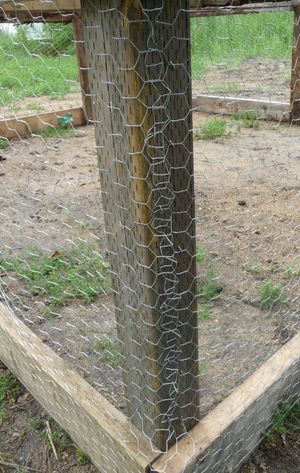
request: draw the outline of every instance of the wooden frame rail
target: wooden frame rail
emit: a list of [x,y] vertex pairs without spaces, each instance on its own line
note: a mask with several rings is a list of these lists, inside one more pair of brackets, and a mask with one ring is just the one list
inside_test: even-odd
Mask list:
[[[122,473],[146,473],[150,464],[158,454],[152,450],[149,440],[131,424],[125,416],[111,404],[79,375],[70,369],[68,365],[36,336],[27,326],[0,302],[0,358],[10,370],[14,373],[46,411],[66,429],[77,444],[81,448],[88,454],[95,465],[102,471],[109,472],[114,471]],[[114,470],[114,459],[119,461]]]
[[[239,387],[204,418],[192,430],[165,453],[160,456],[158,451],[149,441],[146,436],[130,423],[128,419],[67,365],[63,360],[39,339],[27,326],[0,302],[0,358],[6,365],[21,381],[41,405],[67,430],[74,441],[88,454],[95,465],[102,471],[125,473],[223,473],[228,469],[233,472],[244,462],[261,440],[261,436],[270,424],[273,412],[279,402],[288,397],[300,393],[300,333],[281,348]],[[120,463],[114,465],[114,459],[118,459]],[[234,450],[229,447],[234,444]]]

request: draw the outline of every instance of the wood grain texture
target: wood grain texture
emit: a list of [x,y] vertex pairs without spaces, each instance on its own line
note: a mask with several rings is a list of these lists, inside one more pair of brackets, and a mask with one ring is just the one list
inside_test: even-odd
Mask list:
[[264,100],[259,100],[236,97],[230,97],[210,95],[198,95],[193,98],[193,111],[197,111],[206,113],[227,114],[231,115],[234,114],[238,114],[244,111],[256,111],[260,119],[277,121],[281,122],[285,122],[289,120],[290,105],[287,103]]
[[[4,0],[0,0],[0,18],[4,21],[8,21],[14,18],[27,23],[45,20],[50,21],[54,21],[53,15],[60,14],[62,21],[72,21],[72,15],[80,12],[81,8],[81,4],[80,0],[24,0],[21,2]],[[206,16],[227,14],[259,12],[261,9],[267,11],[287,11],[297,4],[300,0],[294,0],[293,2],[279,1],[281,0],[264,2],[264,0],[252,2],[249,0],[189,0],[188,7],[190,16]],[[114,0],[110,3],[114,5]],[[54,17],[59,19],[59,16]]]
[[294,7],[294,41],[292,55],[291,87],[291,95],[290,100],[291,106],[290,119],[290,123],[294,125],[300,125],[300,6],[296,6],[298,7]]
[[300,393],[300,334],[298,334],[278,351],[238,388],[201,421],[198,425],[165,454],[153,463],[151,472],[156,473],[220,473],[235,472],[247,458],[259,443],[261,439],[261,434],[266,431],[271,422],[272,414],[279,402],[289,396]]
[[85,49],[84,38],[83,26],[82,21],[79,15],[74,15],[72,19],[77,60],[77,65],[78,63],[80,81],[82,97],[83,109],[86,120],[87,123],[92,121],[93,117],[92,100],[90,92],[89,82],[88,77],[87,62]]
[[62,110],[55,112],[44,113],[35,115],[30,115],[2,120],[0,120],[0,138],[5,138],[9,139],[26,137],[40,131],[48,129],[50,127],[56,128],[59,124],[59,118],[71,112],[73,119],[73,126],[81,126],[87,123],[86,121],[82,107],[77,108],[74,108]]
[[107,236],[115,298],[116,316],[125,390],[128,401],[128,417],[163,450],[198,421],[198,354],[195,263],[195,219],[193,177],[189,23],[183,1],[162,2],[158,0],[146,0],[144,11],[137,0],[93,0],[82,5],[82,17],[85,27],[85,41],[89,62],[90,85],[93,96],[95,129]]
[[102,473],[146,473],[148,464],[155,458],[156,454],[152,452],[149,442],[144,435],[137,430],[120,411],[115,408],[82,378],[70,369],[68,365],[38,338],[29,328],[0,302],[0,358],[5,364],[25,386],[49,414],[65,428],[78,446],[90,456],[94,464],[99,468]]

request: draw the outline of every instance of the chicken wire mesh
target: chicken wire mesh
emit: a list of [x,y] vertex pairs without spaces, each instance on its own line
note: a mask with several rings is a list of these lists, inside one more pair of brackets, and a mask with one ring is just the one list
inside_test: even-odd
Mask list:
[[[285,123],[289,105],[278,123],[263,121],[264,114],[252,108],[233,114],[219,112],[216,116],[203,112],[200,99],[203,94],[230,95],[288,102],[292,43],[292,13],[249,15],[190,19],[189,4],[180,0],[169,2],[162,0],[133,1],[101,0],[82,4],[80,22],[83,26],[83,38],[74,40],[69,13],[61,12],[61,24],[51,23],[46,14],[27,11],[26,23],[32,18],[33,25],[22,25],[16,5],[2,4],[3,27],[0,36],[1,75],[0,80],[1,117],[12,130],[32,112],[57,112],[82,105],[75,46],[84,40],[89,88],[93,116],[88,117],[92,126],[74,128],[74,111],[57,113],[55,124],[42,117],[42,130],[29,125],[26,133],[8,141],[6,133],[0,138],[0,226],[1,238],[0,261],[1,301],[135,424],[151,441],[153,451],[165,450],[196,424],[299,331],[299,130]],[[111,469],[102,466],[102,471],[129,471],[118,452],[110,452]],[[226,465],[216,465],[211,471],[225,471]],[[198,96],[197,108],[191,97]],[[56,16],[62,10],[54,5]]]

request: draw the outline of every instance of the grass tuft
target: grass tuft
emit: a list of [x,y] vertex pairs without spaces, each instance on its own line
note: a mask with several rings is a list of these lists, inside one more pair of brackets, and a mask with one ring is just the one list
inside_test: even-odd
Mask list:
[[16,401],[22,389],[22,385],[19,382],[8,370],[4,370],[3,374],[0,377],[0,426],[5,419],[6,414],[5,407],[5,401],[12,398]]
[[223,289],[220,285],[219,277],[217,275],[213,267],[209,266],[206,270],[204,282],[198,284],[197,290],[200,300],[206,303],[220,298]]
[[96,342],[94,350],[100,357],[101,361],[105,362],[112,366],[118,365],[121,360],[121,356],[117,348],[117,341],[112,334],[106,334]]
[[199,262],[199,264],[204,262],[205,258],[205,249],[203,247],[199,246],[197,246],[196,251],[196,260],[198,264]]
[[260,288],[260,298],[262,307],[266,309],[270,309],[275,306],[286,302],[286,298],[284,292],[284,290],[281,284],[273,284],[270,280],[266,280],[263,284],[262,288]]
[[90,457],[84,452],[81,449],[77,448],[76,453],[76,458],[79,462],[82,465],[86,465],[90,463]]
[[1,138],[0,141],[0,149],[7,149],[5,148],[9,147],[9,143],[10,143],[8,139],[5,138]]
[[0,254],[0,272],[15,272],[19,277],[23,279],[30,292],[34,295],[47,297],[47,306],[50,309],[68,304],[72,299],[80,299],[87,303],[94,301],[99,294],[111,292],[110,281],[107,275],[108,269],[108,265],[104,260],[96,247],[90,244],[81,241],[73,247],[60,252],[56,251],[53,255],[49,256],[40,255],[38,251],[33,247],[25,257],[6,258]]
[[300,396],[295,396],[288,400],[282,402],[274,413],[271,428],[265,436],[263,446],[267,447],[271,447],[275,446],[278,438],[279,437],[285,436],[294,432],[300,433]]
[[228,135],[227,134],[227,127],[226,122],[225,120],[221,118],[216,118],[218,119],[212,119],[207,121],[207,122],[200,126],[200,128],[195,131],[194,135],[194,139],[197,140],[213,140],[219,138],[223,138]]

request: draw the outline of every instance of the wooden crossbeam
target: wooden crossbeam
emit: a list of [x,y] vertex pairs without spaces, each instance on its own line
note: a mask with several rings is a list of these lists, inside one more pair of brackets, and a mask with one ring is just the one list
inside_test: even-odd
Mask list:
[[[11,0],[0,0],[0,21],[17,21],[21,23],[25,23],[51,21],[62,21],[66,22],[71,21],[73,15],[80,12],[81,8],[80,0],[25,0],[21,1]],[[253,13],[277,11],[278,12],[285,12],[291,10],[299,4],[299,0],[287,1],[257,1],[253,3],[249,0],[189,0],[189,13],[191,17],[212,16]]]

